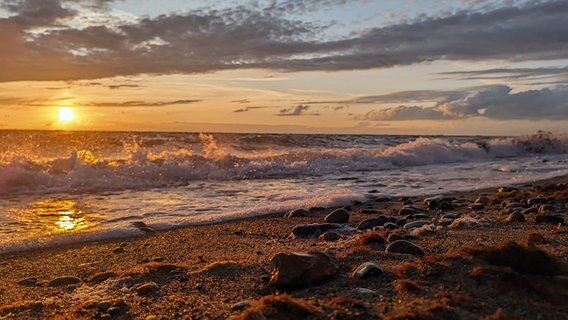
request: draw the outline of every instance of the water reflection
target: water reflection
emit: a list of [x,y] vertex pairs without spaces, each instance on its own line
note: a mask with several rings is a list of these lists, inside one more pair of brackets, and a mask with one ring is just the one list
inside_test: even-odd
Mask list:
[[73,199],[44,199],[32,202],[26,206],[18,208],[14,214],[16,219],[40,233],[66,233],[78,231],[95,226],[95,215],[86,212],[86,208]]

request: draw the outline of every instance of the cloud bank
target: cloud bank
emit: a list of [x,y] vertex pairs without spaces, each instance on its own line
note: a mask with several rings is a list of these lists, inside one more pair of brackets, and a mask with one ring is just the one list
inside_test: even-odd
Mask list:
[[444,101],[438,102],[434,107],[414,106],[401,106],[390,108],[373,110],[365,114],[356,116],[356,119],[361,120],[383,121],[388,120],[398,121],[403,120],[437,120],[460,119],[475,117],[481,117],[499,120],[568,120],[568,86],[563,86],[550,89],[531,90],[513,93],[509,86],[501,85],[496,85],[468,95],[447,97]]
[[[6,0],[0,5],[11,16],[0,19],[0,62],[3,66],[0,81],[39,80],[73,80],[144,74],[200,73],[234,69],[260,68],[281,71],[332,71],[382,68],[441,60],[465,60],[480,61],[498,59],[513,61],[564,59],[568,57],[568,1],[532,1],[525,4],[494,8],[464,10],[442,16],[422,17],[413,21],[357,31],[338,39],[321,38],[322,31],[327,27],[311,21],[300,21],[283,14],[289,7],[280,5],[272,7],[238,6],[224,10],[195,11],[141,18],[134,22],[121,22],[114,25],[102,25],[74,27],[66,23],[77,13],[69,4],[75,1],[49,0]],[[309,10],[313,4],[321,1],[287,1],[288,5],[301,10]],[[109,1],[91,1],[92,4],[104,4]],[[344,1],[322,1],[330,5]]]

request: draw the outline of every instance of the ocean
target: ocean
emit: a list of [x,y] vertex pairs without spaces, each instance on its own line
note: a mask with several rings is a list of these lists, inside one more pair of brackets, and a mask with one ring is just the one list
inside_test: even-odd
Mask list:
[[55,132],[51,131],[0,131],[0,253],[74,243],[140,235],[144,234],[133,224],[141,222],[158,231],[189,225],[218,222],[245,217],[259,216],[299,208],[340,206],[378,196],[403,196],[440,194],[529,182],[568,174],[568,135],[544,132],[518,137],[489,137],[326,135],[195,133]]

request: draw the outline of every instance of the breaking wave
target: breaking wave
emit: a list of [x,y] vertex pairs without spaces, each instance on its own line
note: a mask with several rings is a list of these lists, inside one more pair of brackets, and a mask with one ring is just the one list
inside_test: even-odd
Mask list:
[[156,136],[149,140],[133,139],[129,140],[127,136],[109,138],[75,137],[76,143],[67,145],[56,152],[43,148],[31,147],[18,150],[16,146],[25,145],[24,141],[11,140],[13,147],[3,144],[3,149],[8,151],[0,152],[0,194],[19,193],[72,193],[169,187],[185,185],[198,180],[226,180],[291,178],[305,176],[337,175],[357,171],[375,171],[437,164],[486,161],[502,158],[551,155],[568,153],[568,135],[545,132],[539,132],[532,135],[499,138],[467,137],[408,137],[265,135],[190,134],[170,136]]

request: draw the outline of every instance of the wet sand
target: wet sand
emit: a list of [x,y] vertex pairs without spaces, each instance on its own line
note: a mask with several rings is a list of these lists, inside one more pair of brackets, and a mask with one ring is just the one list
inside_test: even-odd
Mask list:
[[[451,208],[427,208],[420,196],[408,201],[423,211],[415,219],[407,215],[405,222],[431,220],[433,229],[407,230],[402,227],[340,233],[341,240],[299,239],[291,236],[291,230],[298,225],[322,222],[331,209],[313,211],[306,217],[284,218],[282,214],[212,225],[191,227],[164,232],[150,233],[145,237],[74,245],[65,247],[0,255],[0,319],[76,319],[221,319],[231,317],[238,319],[323,319],[567,319],[568,312],[568,227],[553,220],[535,224],[535,216],[553,216],[567,220],[568,186],[568,176],[521,187],[519,191],[498,193],[494,190],[451,194]],[[338,259],[338,270],[324,281],[291,289],[276,287],[270,283],[271,258],[281,252],[327,252]],[[360,221],[382,215],[402,220],[404,216],[398,214],[404,203],[399,198],[386,201],[371,201],[349,207],[349,226],[356,227]],[[394,233],[407,236],[408,240],[422,249],[424,255],[385,253],[388,236]],[[523,211],[529,207],[525,202],[543,194],[546,199],[535,205],[534,212],[522,214],[525,221],[507,222],[502,203],[521,202]],[[363,262],[374,262],[384,272],[362,279],[352,278],[352,271]],[[442,226],[441,216],[448,213],[457,213],[463,223]],[[487,193],[487,206],[474,210],[469,208],[480,193]],[[543,204],[553,205],[541,210]]]

